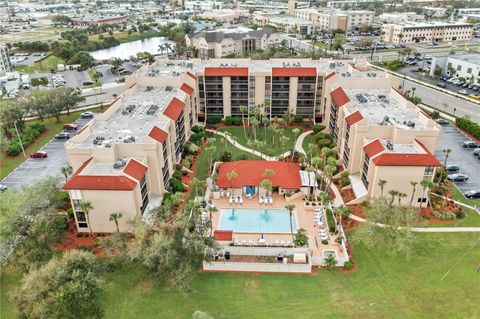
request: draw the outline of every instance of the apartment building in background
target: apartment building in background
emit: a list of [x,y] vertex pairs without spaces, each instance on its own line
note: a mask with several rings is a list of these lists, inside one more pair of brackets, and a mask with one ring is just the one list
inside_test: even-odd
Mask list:
[[[240,106],[254,107],[258,105],[271,118],[282,116],[287,110],[325,124],[337,146],[340,162],[350,174],[357,202],[361,202],[367,198],[379,196],[378,179],[385,179],[390,182],[385,190],[394,189],[411,194],[410,181],[419,181],[432,175],[439,163],[432,156],[440,131],[438,125],[392,88],[398,87],[397,80],[388,73],[372,70],[368,62],[362,59],[344,61],[300,59],[273,59],[264,61],[245,59],[173,60],[159,59],[152,65],[145,65],[131,75],[126,82],[127,90],[103,113],[99,114],[65,144],[68,162],[75,172],[63,188],[69,191],[79,231],[112,232],[116,230],[115,224],[109,220],[111,213],[120,213],[124,216],[119,220],[120,231],[127,231],[131,221],[139,217],[149,220],[152,209],[160,204],[167,189],[176,164],[181,161],[182,150],[191,133],[191,126],[204,123],[207,116],[242,116]],[[93,207],[87,217],[80,204],[86,201],[91,202]],[[415,201],[424,201],[426,197],[416,194]]]
[[100,16],[85,16],[83,17],[76,17],[72,18],[72,24],[75,26],[99,26],[105,24],[121,24],[125,22],[126,22],[126,17],[120,16],[110,16],[106,17]]
[[7,46],[0,44],[0,76],[4,75],[8,72],[12,72],[13,70],[10,58],[9,52]]
[[417,14],[416,12],[396,12],[392,13],[384,13],[378,16],[378,20],[383,23],[385,24],[389,23],[392,24],[411,22],[418,22],[423,21],[425,20],[425,16],[421,14]]
[[381,32],[381,40],[388,43],[403,44],[408,44],[425,42],[430,43],[460,41],[464,41],[471,40],[473,35],[473,25],[468,23],[433,22],[424,22],[418,23],[410,22],[412,23],[388,24],[382,25]]
[[440,56],[433,57],[430,71],[430,75],[433,76],[435,75],[435,70],[438,66],[442,71],[442,75],[451,77],[460,78],[464,78],[467,83],[474,84],[478,84],[480,80],[480,54],[476,53],[469,54],[463,54],[451,56],[447,56],[439,57]]
[[415,105],[406,99],[396,90],[397,82],[381,73],[369,72],[369,78],[355,81],[355,75],[345,78],[333,73],[325,82],[325,106],[324,123],[327,127],[337,148],[340,162],[348,173],[355,198],[350,204],[360,203],[367,199],[381,196],[382,190],[378,184],[380,180],[386,180],[384,195],[390,190],[397,190],[407,195],[400,202],[417,206],[424,204],[428,199],[427,194],[422,192],[419,185],[414,191],[410,182],[420,183],[424,179],[432,180],[436,170],[441,165],[433,154],[437,146],[441,130],[440,126]]
[[314,22],[318,27],[322,31],[336,30],[339,29],[345,31],[349,31],[360,30],[371,27],[373,23],[375,15],[374,11],[360,10],[348,10],[326,9],[321,10],[311,9],[298,9],[293,11],[294,16],[301,19]]
[[275,32],[272,28],[262,28],[255,30],[244,28],[237,28],[233,29],[221,29],[209,31],[204,31],[186,35],[185,38],[187,47],[193,47],[198,49],[202,58],[224,58],[232,54],[240,55],[243,53],[258,50],[264,50],[270,47],[278,47],[281,43],[282,39],[279,34]]

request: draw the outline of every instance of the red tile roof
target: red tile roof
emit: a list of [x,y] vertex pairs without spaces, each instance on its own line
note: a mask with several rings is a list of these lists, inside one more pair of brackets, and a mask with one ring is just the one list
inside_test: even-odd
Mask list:
[[242,76],[248,76],[250,70],[246,67],[206,67],[204,72],[204,76],[214,76],[223,77]]
[[379,139],[375,139],[368,144],[363,146],[364,151],[369,158],[371,158],[376,155],[385,150],[385,148]]
[[402,153],[389,153],[385,152],[376,157],[372,160],[376,166],[436,166],[438,167],[443,165],[438,161],[434,155],[430,154],[422,154],[414,153],[410,154]]
[[63,187],[63,189],[68,190],[133,190],[137,184],[135,181],[125,176],[102,176],[84,175],[80,175],[84,168],[90,163],[93,158],[91,158],[82,164],[82,165],[66,183]]
[[350,126],[362,120],[363,118],[362,113],[361,115],[360,111],[357,111],[347,116],[345,119],[348,125],[350,125]]
[[134,159],[131,159],[128,163],[123,170],[125,174],[130,176],[139,181],[144,177],[147,170],[147,166],[142,163],[141,163]]
[[272,170],[276,173],[269,177],[274,187],[281,187],[287,189],[297,189],[301,187],[300,170],[300,166],[296,164],[277,161],[244,160],[246,161],[239,161],[223,163],[219,165],[219,171],[217,185],[222,188],[228,188],[232,187],[232,183],[228,180],[227,175],[229,172],[234,171],[239,175],[234,181],[234,187],[237,188],[244,186],[258,186],[265,177],[263,177],[263,173],[267,168]]
[[337,74],[335,71],[332,71],[332,72],[325,76],[324,79],[325,80],[327,80]]
[[196,80],[197,78],[197,76],[189,71],[187,71],[186,74],[192,78]]
[[229,230],[215,230],[214,233],[214,238],[215,240],[224,241],[232,241],[233,237],[233,231]]
[[299,76],[313,77],[317,76],[317,69],[314,67],[276,67],[272,68],[272,76],[283,77],[301,77]]
[[188,95],[192,95],[192,94],[194,90],[193,88],[188,85],[184,83],[180,88],[180,90],[181,90],[188,94]]
[[161,129],[156,126],[154,126],[149,133],[148,136],[154,139],[160,143],[164,143],[168,136],[168,133]]
[[163,113],[165,115],[170,118],[174,121],[176,121],[185,107],[185,103],[177,98],[175,97],[174,97],[167,107]]
[[330,92],[330,94],[334,102],[337,107],[340,107],[344,105],[350,101],[349,97],[347,95],[343,89],[342,87],[339,87],[334,90]]

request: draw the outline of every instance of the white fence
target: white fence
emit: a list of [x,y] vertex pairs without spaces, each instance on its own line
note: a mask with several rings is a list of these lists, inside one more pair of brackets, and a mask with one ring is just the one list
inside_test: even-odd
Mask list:
[[238,262],[216,261],[209,262],[203,261],[203,270],[208,271],[227,271],[250,272],[264,272],[287,273],[311,273],[311,264],[300,264],[266,263],[258,263]]
[[231,255],[254,256],[276,256],[279,254],[293,255],[295,253],[304,253],[310,256],[309,252],[307,248],[275,247],[250,247],[228,246],[223,246],[223,249],[220,249],[219,252],[224,254],[227,250]]

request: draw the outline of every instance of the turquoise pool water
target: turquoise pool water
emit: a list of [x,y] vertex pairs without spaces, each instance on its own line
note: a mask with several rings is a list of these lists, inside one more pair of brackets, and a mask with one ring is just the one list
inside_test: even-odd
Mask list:
[[[221,209],[220,230],[231,230],[235,232],[262,233],[290,233],[290,219],[288,210],[282,209],[258,209],[236,208],[234,209]],[[296,232],[296,216],[294,212],[292,219],[293,232]]]

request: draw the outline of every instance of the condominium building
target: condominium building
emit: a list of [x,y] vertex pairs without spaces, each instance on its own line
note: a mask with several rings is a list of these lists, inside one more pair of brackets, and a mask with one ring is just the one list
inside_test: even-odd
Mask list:
[[[143,66],[126,80],[127,90],[103,113],[99,114],[65,144],[68,162],[75,172],[63,188],[69,191],[79,232],[113,232],[117,227],[110,220],[110,213],[121,213],[123,217],[119,221],[120,231],[128,231],[131,220],[140,217],[148,220],[153,208],[159,206],[167,189],[176,164],[181,160],[182,150],[191,133],[191,126],[204,123],[206,117],[213,115],[228,116],[242,116],[241,105],[251,108],[258,105],[270,117],[282,116],[285,111],[311,118],[326,125],[332,136],[345,169],[349,171],[358,202],[379,195],[378,179],[391,181],[385,189],[394,189],[410,194],[409,181],[419,181],[432,175],[438,163],[432,155],[440,132],[440,128],[414,105],[404,99],[391,87],[398,87],[397,80],[387,73],[372,70],[367,61],[360,59],[349,61],[298,59],[273,59],[264,61],[245,59],[222,59],[174,61],[159,59],[155,64]],[[93,207],[87,216],[80,203],[90,201]],[[426,197],[416,194],[415,201],[423,201]]]
[[236,28],[234,29],[221,29],[210,31],[204,31],[186,35],[185,38],[187,47],[193,47],[198,49],[202,58],[224,58],[232,54],[239,55],[246,52],[262,49],[263,50],[272,47],[280,46],[282,39],[279,34],[275,32],[272,28],[262,28],[254,30],[243,28]]
[[466,41],[472,39],[473,31],[473,25],[466,23],[431,22],[427,23],[422,23],[383,24],[380,38],[385,42],[400,44],[406,44],[424,42],[434,43],[448,41]]
[[13,70],[10,58],[9,52],[7,46],[3,45],[0,44],[0,75],[5,75],[6,72],[10,72]]
[[427,201],[427,194],[420,191],[420,185],[414,190],[410,182],[420,183],[424,179],[432,180],[437,167],[442,166],[433,154],[436,148],[441,130],[439,125],[395,90],[396,84],[393,79],[387,79],[381,74],[370,73],[370,79],[365,81],[354,81],[350,78],[345,79],[334,74],[325,81],[325,96],[326,102],[324,122],[331,134],[344,169],[348,172],[355,197],[349,204],[359,203],[369,198],[378,197],[382,194],[382,189],[379,185],[379,180],[387,180],[383,191],[386,195],[389,190],[396,190],[406,194],[400,203],[418,206]]

